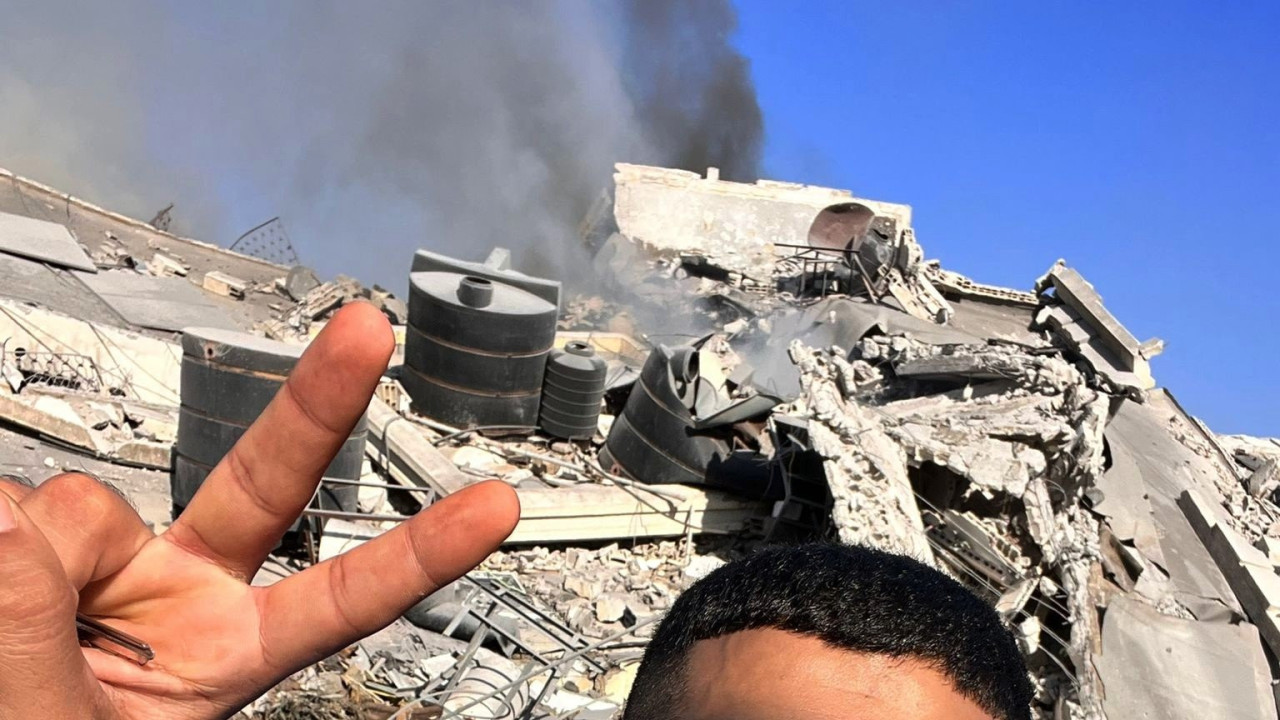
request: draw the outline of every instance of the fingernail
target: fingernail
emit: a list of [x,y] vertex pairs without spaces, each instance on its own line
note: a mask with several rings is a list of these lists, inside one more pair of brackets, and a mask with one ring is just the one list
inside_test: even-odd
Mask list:
[[14,529],[17,527],[12,500],[6,495],[0,493],[0,534]]

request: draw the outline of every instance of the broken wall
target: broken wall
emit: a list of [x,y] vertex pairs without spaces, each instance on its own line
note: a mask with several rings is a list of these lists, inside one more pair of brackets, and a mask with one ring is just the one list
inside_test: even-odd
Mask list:
[[90,358],[109,384],[114,379],[128,385],[127,398],[165,405],[177,405],[181,352],[176,344],[121,329],[93,323],[10,300],[0,298],[0,336],[8,353],[21,347],[31,352],[46,352],[82,355]]
[[614,211],[619,232],[659,251],[713,253],[724,268],[757,277],[761,268],[770,268],[780,254],[773,243],[806,244],[809,231],[817,212],[836,203],[859,202],[880,215],[895,219],[901,228],[911,225],[911,206],[855,198],[849,191],[767,180],[749,184],[720,180],[714,168],[705,179],[694,172],[620,163],[616,165]]

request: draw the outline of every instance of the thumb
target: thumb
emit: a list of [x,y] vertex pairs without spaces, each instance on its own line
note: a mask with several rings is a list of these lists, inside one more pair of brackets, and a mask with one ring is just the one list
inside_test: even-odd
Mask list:
[[16,720],[20,718],[89,718],[94,716],[95,681],[80,649],[75,627],[77,596],[67,579],[57,556],[44,536],[14,500],[0,492],[0,720]]

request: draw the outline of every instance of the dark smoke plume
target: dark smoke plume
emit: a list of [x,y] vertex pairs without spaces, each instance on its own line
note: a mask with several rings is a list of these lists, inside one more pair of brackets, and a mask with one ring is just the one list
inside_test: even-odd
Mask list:
[[400,288],[412,249],[422,246],[475,259],[501,243],[570,280],[581,265],[574,234],[578,219],[607,183],[615,160],[667,165],[698,171],[717,165],[728,179],[754,179],[764,130],[747,62],[729,43],[737,21],[729,0],[637,0],[616,4],[578,0],[517,2],[414,2],[162,3],[157,0],[129,0],[103,4],[22,3],[7,9],[0,33],[0,166],[144,219],[174,201],[175,230],[222,245],[271,215],[282,215],[301,257],[327,275],[341,272]]

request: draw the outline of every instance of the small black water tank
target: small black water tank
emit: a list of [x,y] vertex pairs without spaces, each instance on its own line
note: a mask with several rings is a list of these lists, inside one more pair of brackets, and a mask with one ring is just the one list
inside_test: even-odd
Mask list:
[[483,426],[534,427],[537,423],[546,359],[555,339],[558,306],[525,290],[490,279],[449,272],[423,272],[410,274],[409,322],[406,335],[405,366],[400,380],[421,414],[460,428]]
[[689,408],[693,406],[699,372],[699,356],[696,348],[685,346],[674,348],[659,346],[649,356],[621,414],[616,418],[599,457],[604,467],[646,484],[705,484],[708,465],[728,454],[728,446],[721,441],[694,433],[694,420]]
[[607,369],[607,363],[594,353],[593,347],[584,342],[574,341],[566,344],[564,349],[554,349],[548,357],[541,404],[540,425],[543,431],[552,436],[570,439],[587,439],[595,434],[605,388]]
[[[189,328],[184,331],[180,391],[181,401],[171,480],[173,502],[176,511],[186,507],[212,469],[240,438],[276,394],[301,355],[302,348],[238,332],[208,328]],[[325,472],[326,477],[356,480],[361,475],[367,426],[363,417]],[[319,507],[354,512],[357,508],[357,488],[353,486],[321,485]]]

